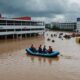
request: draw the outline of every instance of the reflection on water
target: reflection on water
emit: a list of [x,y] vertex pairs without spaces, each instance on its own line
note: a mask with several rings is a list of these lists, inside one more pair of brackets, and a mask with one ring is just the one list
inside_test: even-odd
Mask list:
[[[54,80],[52,79],[57,80],[80,80],[80,53],[79,55],[80,51],[80,45],[76,43],[75,38],[67,39],[66,39],[62,37],[62,38],[63,39],[59,38],[59,32],[46,32],[45,35],[45,40],[44,38],[40,36],[41,37],[35,37],[22,39],[10,40],[6,40],[0,41],[0,80]],[[60,54],[58,57],[52,58],[41,57],[28,55],[25,50],[25,48],[30,47],[32,43],[33,44],[34,44],[37,49],[40,44],[45,45],[46,45],[47,49],[49,47],[47,46],[52,46],[53,50],[57,50],[61,53]],[[52,36],[51,37],[51,33],[52,35],[56,34],[58,35]],[[47,41],[48,37],[51,40]],[[55,42],[52,42],[52,40],[55,40]],[[62,34],[65,35],[65,32]],[[70,34],[69,32],[68,34]]]
[[[43,40],[43,37],[40,36],[40,37],[29,37],[29,38],[24,38],[24,39],[11,39],[11,40],[0,40],[0,53],[7,53],[7,52],[13,52],[18,50],[24,49],[24,48],[29,47],[31,46],[31,44],[34,44],[34,46],[38,47],[38,45],[43,44],[44,40]],[[36,44],[37,42],[38,44]],[[39,41],[39,43],[38,42]],[[38,41],[37,41],[38,40]]]
[[35,60],[37,59],[39,63],[45,63],[48,62],[51,66],[52,62],[57,61],[59,60],[59,56],[53,58],[49,58],[37,56],[28,55],[26,52],[27,57],[29,57],[30,58],[32,62],[37,62]]

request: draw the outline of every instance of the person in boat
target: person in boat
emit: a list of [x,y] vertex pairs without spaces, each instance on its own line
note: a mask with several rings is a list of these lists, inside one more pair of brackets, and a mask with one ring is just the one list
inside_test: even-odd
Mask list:
[[32,50],[30,51],[36,52],[37,51],[35,47],[34,48],[33,43],[30,48]]
[[42,45],[40,45],[38,49],[38,52],[41,53],[42,53]]
[[52,51],[53,51],[51,46],[49,46],[48,53],[52,53]]
[[47,50],[45,44],[43,48],[43,53],[47,53]]

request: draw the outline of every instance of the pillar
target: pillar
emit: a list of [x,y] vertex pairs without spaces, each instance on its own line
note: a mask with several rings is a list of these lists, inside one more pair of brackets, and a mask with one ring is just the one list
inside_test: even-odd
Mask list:
[[5,39],[7,39],[7,35],[5,35]]

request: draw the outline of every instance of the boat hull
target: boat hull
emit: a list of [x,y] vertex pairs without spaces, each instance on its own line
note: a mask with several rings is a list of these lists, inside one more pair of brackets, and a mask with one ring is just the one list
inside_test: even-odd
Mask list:
[[51,53],[45,53],[41,52],[43,53],[35,52],[31,51],[30,48],[26,48],[25,51],[26,49],[27,54],[31,55],[36,56],[49,57],[55,57],[59,55],[60,53],[58,51],[54,51]]

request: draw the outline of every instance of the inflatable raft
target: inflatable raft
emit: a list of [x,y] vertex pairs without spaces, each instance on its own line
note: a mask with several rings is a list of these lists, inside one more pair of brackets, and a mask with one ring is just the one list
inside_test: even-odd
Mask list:
[[27,54],[31,55],[36,56],[49,57],[55,57],[59,55],[60,53],[57,51],[52,51],[52,53],[42,53],[44,52],[40,53],[38,51],[34,52],[30,50],[32,49],[28,48],[24,49],[26,50]]

